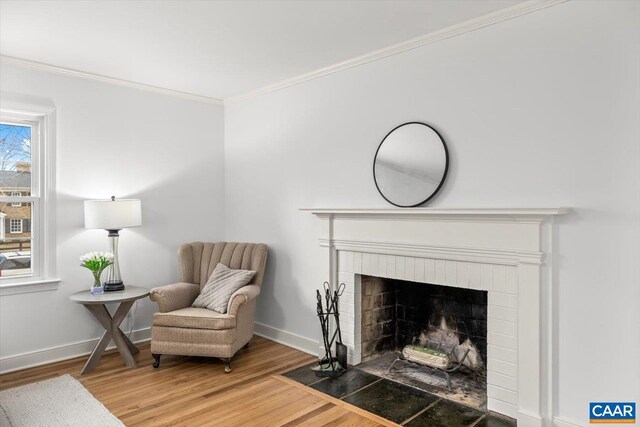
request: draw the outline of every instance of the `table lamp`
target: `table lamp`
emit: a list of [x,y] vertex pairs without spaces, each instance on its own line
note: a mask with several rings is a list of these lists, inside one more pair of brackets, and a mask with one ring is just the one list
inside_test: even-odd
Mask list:
[[85,228],[92,229],[105,229],[108,233],[110,250],[114,256],[114,260],[112,265],[108,269],[107,279],[104,285],[104,292],[124,290],[124,285],[120,273],[118,257],[118,249],[119,231],[124,228],[140,226],[142,224],[141,215],[141,201],[138,199],[117,199],[113,195],[110,200],[84,200]]

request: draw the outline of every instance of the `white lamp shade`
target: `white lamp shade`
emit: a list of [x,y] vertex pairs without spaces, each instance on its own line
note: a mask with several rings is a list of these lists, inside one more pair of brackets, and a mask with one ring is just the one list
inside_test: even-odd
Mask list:
[[113,200],[84,200],[85,228],[95,229],[118,230],[124,228],[139,226],[142,224],[141,215],[141,201],[138,199],[117,199]]

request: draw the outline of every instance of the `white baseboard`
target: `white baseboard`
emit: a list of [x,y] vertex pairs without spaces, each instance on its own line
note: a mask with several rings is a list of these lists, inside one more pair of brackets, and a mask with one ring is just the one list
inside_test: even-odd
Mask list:
[[[92,339],[34,351],[0,358],[0,374],[6,373],[56,362],[70,359],[90,354],[100,338]],[[131,340],[136,343],[150,340],[150,327],[141,329],[134,330],[131,335]],[[112,343],[107,349],[116,348]]]
[[581,422],[562,417],[554,417],[553,420],[553,426],[556,427],[584,427],[585,424],[581,423]]
[[259,336],[269,339],[276,342],[296,349],[315,356],[318,356],[318,342],[302,336],[275,328],[270,326],[255,322],[255,326],[254,333]]

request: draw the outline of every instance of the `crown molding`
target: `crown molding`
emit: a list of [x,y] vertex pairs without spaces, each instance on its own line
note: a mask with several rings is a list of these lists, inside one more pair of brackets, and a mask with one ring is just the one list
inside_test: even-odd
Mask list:
[[391,56],[483,28],[541,10],[563,3],[569,0],[532,0],[482,16],[378,50],[343,61],[339,63],[288,79],[242,94],[221,99],[126,80],[19,58],[0,54],[0,62],[17,66],[53,73],[81,78],[180,98],[217,105],[231,104],[273,92],[308,81]]
[[230,104],[256,97],[324,76],[388,57],[394,55],[483,28],[560,4],[569,0],[531,0],[526,2],[485,15],[433,32],[359,56],[304,74],[288,79],[242,94],[225,98],[223,103]]
[[224,105],[224,101],[221,99],[185,92],[160,87],[107,76],[82,71],[43,63],[4,55],[0,55],[0,62],[11,65],[43,71],[58,74],[86,79],[114,85],[136,89],[180,98],[195,101],[218,105]]

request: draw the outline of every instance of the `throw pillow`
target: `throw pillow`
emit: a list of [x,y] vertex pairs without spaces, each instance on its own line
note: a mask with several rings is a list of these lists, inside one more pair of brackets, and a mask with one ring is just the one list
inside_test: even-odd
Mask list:
[[219,263],[215,268],[201,292],[192,305],[192,307],[206,308],[223,314],[227,312],[227,305],[233,293],[250,282],[256,272],[248,270],[235,270]]

